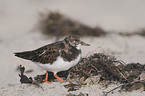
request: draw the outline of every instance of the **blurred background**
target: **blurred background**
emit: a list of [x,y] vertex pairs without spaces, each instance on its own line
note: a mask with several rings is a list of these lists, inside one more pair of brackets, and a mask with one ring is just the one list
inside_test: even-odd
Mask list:
[[62,40],[66,35],[71,34],[77,34],[82,36],[82,40],[91,44],[91,47],[82,47],[83,56],[87,56],[93,53],[98,52],[102,52],[111,54],[122,60],[127,63],[136,62],[145,63],[145,58],[144,60],[145,52],[145,36],[144,38],[145,32],[145,10],[144,12],[145,6],[145,1],[141,0],[80,0],[35,0],[0,0],[0,74],[1,72],[0,79],[0,85],[2,85],[13,82],[19,83],[18,73],[16,70],[17,66],[21,64],[26,66],[26,68],[36,71],[31,74],[37,74],[42,73],[42,70],[40,69],[34,64],[28,61],[17,58],[12,54],[15,52],[35,49],[44,45],[54,42],[58,40]]
[[[50,11],[58,11],[63,14],[72,19],[80,22],[84,24],[92,27],[99,26],[106,30],[117,31],[133,31],[141,29],[139,28],[144,28],[145,24],[145,10],[144,12],[145,6],[144,8],[145,1],[141,0],[123,0],[119,1],[113,0],[105,1],[107,0],[81,0],[75,1],[61,0],[62,1],[56,0],[28,0],[12,0],[14,1],[6,0],[0,0],[0,27],[1,25],[0,32],[1,38],[4,38],[8,36],[13,35],[12,33],[15,33],[20,34],[25,31],[26,32],[27,32],[34,28],[34,26],[38,21],[39,17],[39,13],[47,13]],[[7,34],[10,33],[12,34]]]

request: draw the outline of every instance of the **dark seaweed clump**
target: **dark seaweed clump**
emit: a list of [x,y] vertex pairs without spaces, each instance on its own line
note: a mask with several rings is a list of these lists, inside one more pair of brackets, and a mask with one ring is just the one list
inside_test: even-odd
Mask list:
[[145,65],[143,65],[139,63],[134,63],[126,64],[121,61],[117,60],[115,57],[108,55],[103,54],[105,53],[97,53],[93,55],[88,57],[89,58],[82,58],[80,62],[75,66],[70,69],[70,78],[80,78],[80,80],[82,80],[81,78],[84,78],[84,81],[88,78],[90,77],[99,75],[99,82],[97,82],[106,86],[106,87],[110,84],[114,84],[116,81],[116,84],[120,83],[120,86],[106,93],[105,95],[115,90],[116,89],[120,88],[121,91],[128,91],[137,90],[143,87],[145,91],[145,80],[140,80],[140,76],[145,70]]
[[19,75],[21,84],[26,83],[31,84],[33,82],[32,77],[30,77],[28,78],[25,74],[24,76],[25,67],[21,67],[23,66],[21,64],[19,68],[20,70],[20,74]]
[[76,21],[70,19],[61,14],[62,13],[56,12],[49,12],[51,13],[47,13],[49,14],[45,16],[42,16],[44,14],[41,14],[41,19],[40,20],[37,26],[37,29],[45,35],[60,37],[63,36],[67,36],[73,34],[81,36],[104,36],[106,33],[103,29],[99,27],[93,28],[90,27],[80,23]]
[[145,34],[145,28],[141,29],[140,30],[129,33],[127,32],[124,33],[120,32],[119,34],[123,36],[132,36],[136,35],[143,36],[144,38]]
[[144,69],[143,65],[142,65],[138,63],[133,63],[125,65],[122,61],[117,61],[116,58],[109,55],[106,55],[102,53],[98,53],[96,54],[95,54],[87,58],[82,58],[82,60],[78,63],[80,64],[78,64],[72,68],[70,70],[71,77],[69,78],[74,78],[75,76],[84,77],[86,79],[91,76],[95,76],[99,74],[101,75],[100,80],[110,80],[117,81],[122,83],[126,82],[130,82],[134,81],[134,79],[138,78],[140,74],[144,71]]
[[86,93],[83,93],[81,91],[78,95],[72,94],[70,93],[66,95],[68,96],[90,96]]

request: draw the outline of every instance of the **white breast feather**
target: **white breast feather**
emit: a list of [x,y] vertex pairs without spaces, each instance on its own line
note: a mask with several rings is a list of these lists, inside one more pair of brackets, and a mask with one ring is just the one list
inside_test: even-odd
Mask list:
[[59,56],[55,62],[52,63],[54,64],[47,63],[49,64],[42,64],[38,62],[36,62],[34,63],[43,69],[54,73],[55,74],[58,72],[67,70],[78,63],[80,61],[81,55],[80,53],[79,56],[77,58],[70,62],[66,61],[65,62],[61,56]]

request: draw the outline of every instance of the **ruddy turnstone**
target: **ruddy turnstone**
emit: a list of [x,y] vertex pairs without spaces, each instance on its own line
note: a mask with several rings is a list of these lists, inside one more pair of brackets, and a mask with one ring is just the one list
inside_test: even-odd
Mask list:
[[14,52],[15,56],[25,59],[30,60],[43,69],[46,70],[46,76],[44,80],[42,80],[48,83],[51,83],[47,80],[48,78],[48,71],[54,73],[54,77],[58,79],[58,80],[62,82],[64,81],[57,76],[57,72],[63,71],[67,70],[78,63],[80,60],[81,56],[81,52],[80,45],[90,46],[90,45],[81,41],[79,36],[75,35],[70,35],[72,36],[67,36],[64,40],[49,44],[45,46],[39,48],[35,50],[29,51],[27,51],[15,53]]

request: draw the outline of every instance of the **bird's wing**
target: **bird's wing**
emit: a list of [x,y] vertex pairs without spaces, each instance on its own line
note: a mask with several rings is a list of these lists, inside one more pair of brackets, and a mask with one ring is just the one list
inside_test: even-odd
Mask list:
[[61,43],[60,42],[56,43],[53,43],[49,45],[47,45],[45,46],[32,51],[28,51],[15,53],[14,52],[15,56],[25,59],[30,60],[34,62],[38,62],[44,64],[48,63],[52,64],[57,58],[60,54],[59,51],[59,50],[61,47],[60,48]]

